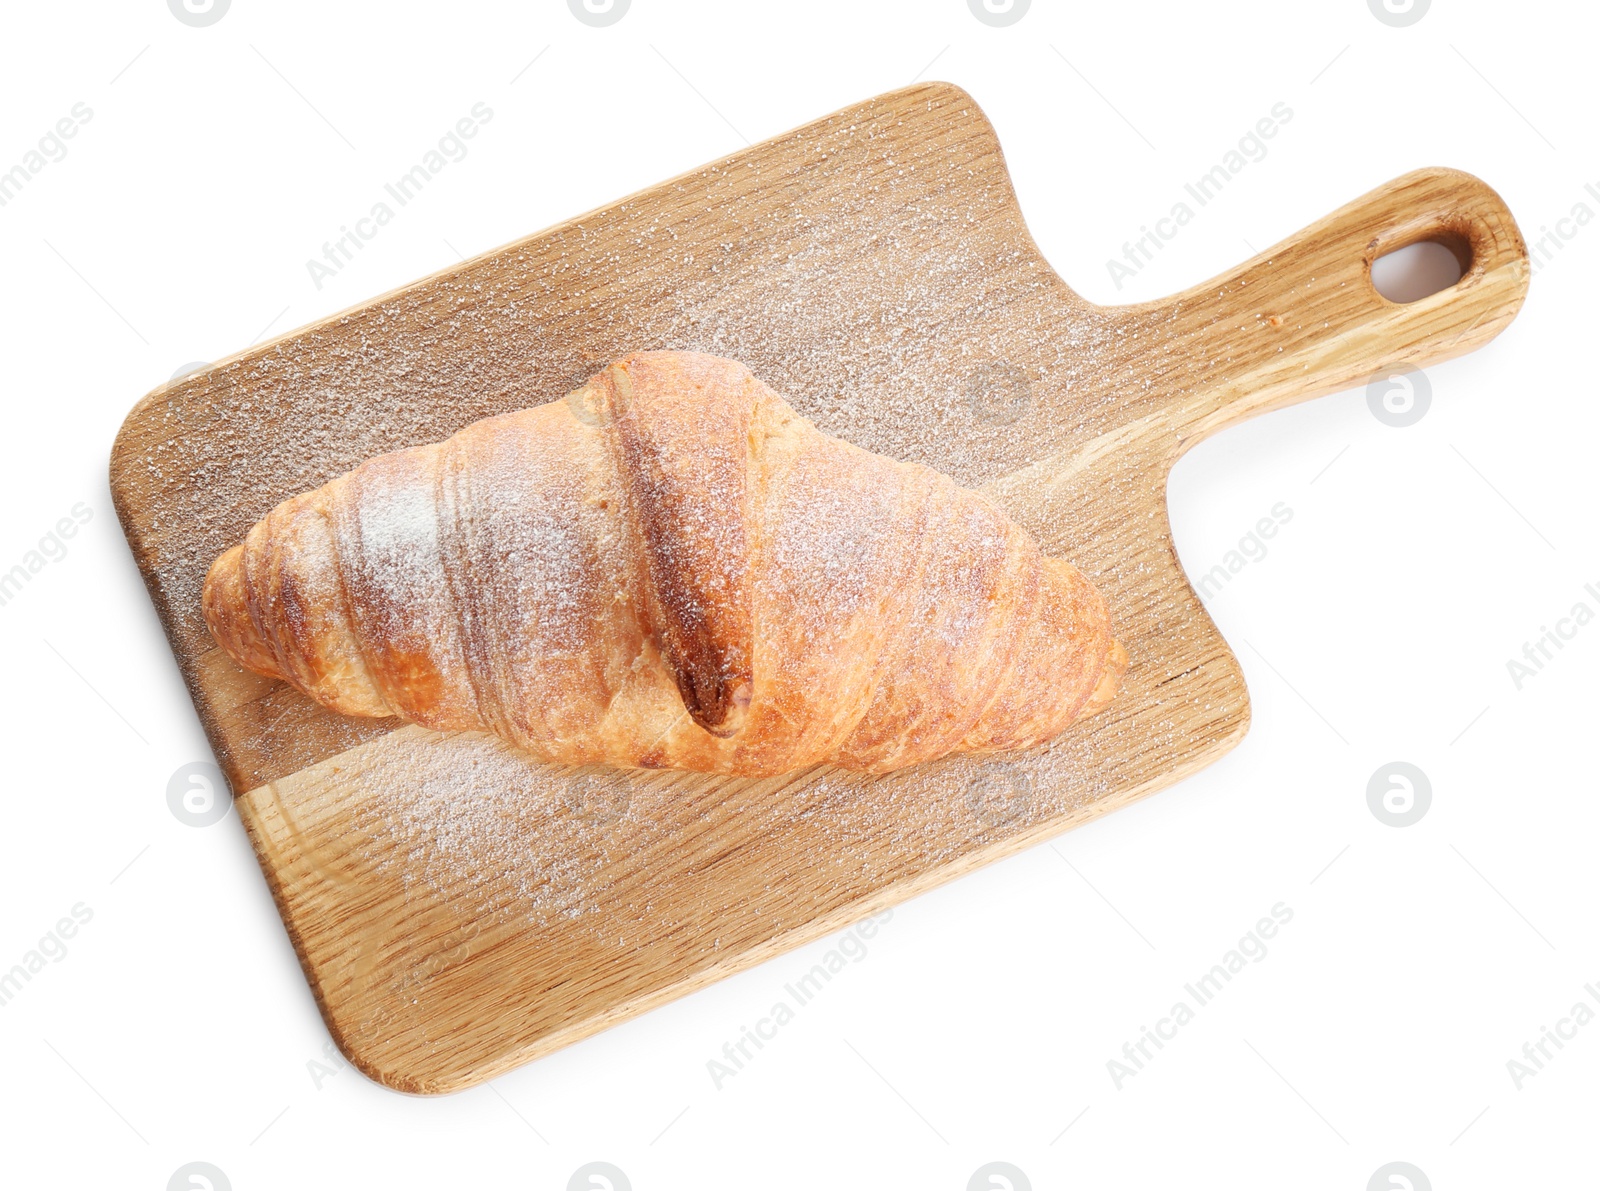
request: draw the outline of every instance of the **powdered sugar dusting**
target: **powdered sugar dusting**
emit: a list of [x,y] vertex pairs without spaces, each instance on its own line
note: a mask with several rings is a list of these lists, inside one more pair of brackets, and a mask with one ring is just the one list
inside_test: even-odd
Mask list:
[[473,733],[452,735],[447,742],[400,732],[386,739],[379,763],[360,771],[348,792],[355,802],[354,827],[375,870],[395,874],[408,897],[448,890],[472,904],[476,913],[497,919],[513,916],[544,924],[584,914],[591,879],[602,863],[596,846],[612,823],[583,818],[561,799],[563,781],[579,780],[531,763],[526,756],[494,737]]
[[[918,460],[972,487],[1093,439],[1145,413],[1151,371],[1172,370],[1182,386],[1200,381],[1199,369],[1163,339],[1165,312],[1115,317],[1078,302],[1031,248],[984,120],[955,92],[930,93],[928,124],[870,104],[796,132],[760,159],[711,166],[661,192],[626,201],[180,382],[145,412],[126,467],[153,493],[141,562],[220,754],[246,787],[291,774],[394,729],[394,722],[338,718],[283,687],[243,707],[212,708],[198,660],[210,647],[199,613],[199,590],[209,563],[277,503],[387,451],[442,440],[477,419],[557,399],[627,352],[670,347],[738,358],[824,431],[891,458]],[[489,737],[449,736],[437,748],[386,738],[392,763],[361,778],[359,822],[376,871],[418,897],[465,895],[484,913],[589,924],[595,938],[667,947],[670,924],[716,925],[710,950],[768,940],[819,913],[1041,828],[1128,784],[1118,744],[1125,710],[1114,704],[1097,726],[1098,753],[1081,733],[1004,760],[949,759],[878,779],[825,771],[767,784],[620,774],[630,809],[604,832],[565,805],[562,770],[534,764]],[[528,602],[549,610],[551,632],[572,631],[573,588],[560,582],[561,527],[542,526],[508,554]],[[994,767],[1028,774],[1029,804],[1003,825],[974,818],[965,791]],[[583,893],[649,862],[683,866],[690,879],[667,904],[635,891],[597,908]],[[837,582],[841,608],[868,601],[849,581],[861,541],[843,539],[803,560]],[[1161,605],[1160,575],[1099,575],[1130,597]],[[1177,647],[1209,630],[1169,607],[1163,630]],[[1132,493],[1148,477],[1108,468],[1103,483]],[[371,532],[413,541],[410,519]],[[1045,495],[1012,492],[1007,500],[1051,509]],[[605,839],[627,839],[626,855],[611,854]],[[1089,550],[1095,525],[1072,529]],[[1037,416],[1043,408],[1074,410],[1071,418]]]

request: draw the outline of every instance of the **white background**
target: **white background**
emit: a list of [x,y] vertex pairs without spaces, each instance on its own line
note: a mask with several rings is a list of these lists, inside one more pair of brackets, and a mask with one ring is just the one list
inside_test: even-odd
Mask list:
[[[1071,286],[1102,303],[1156,297],[1205,279],[1402,171],[1436,163],[1473,171],[1501,191],[1531,240],[1582,201],[1599,213],[1590,6],[1440,1],[1409,29],[1382,24],[1362,0],[1286,4],[1036,3],[1014,27],[985,27],[961,0],[788,4],[640,0],[611,28],[584,26],[557,0],[439,6],[239,0],[217,25],[187,28],[160,2],[8,5],[0,86],[0,169],[10,168],[78,101],[94,116],[0,213],[5,376],[0,562],[7,569],[79,501],[93,520],[0,614],[7,783],[0,825],[0,970],[18,961],[78,902],[94,917],[0,1012],[0,1184],[160,1189],[189,1160],[213,1162],[235,1187],[564,1187],[583,1162],[614,1162],[636,1188],[875,1186],[961,1189],[985,1161],[1012,1162],[1033,1186],[1362,1188],[1384,1162],[1410,1161],[1438,1188],[1570,1185],[1593,1172],[1600,1022],[1586,1027],[1518,1090],[1506,1065],[1600,981],[1594,921],[1594,625],[1518,691],[1505,664],[1600,581],[1593,531],[1597,226],[1588,224],[1538,274],[1519,320],[1484,350],[1428,371],[1434,401],[1415,426],[1385,426],[1357,390],[1274,414],[1207,442],[1179,465],[1169,488],[1177,547],[1193,573],[1211,567],[1278,501],[1294,519],[1210,604],[1250,679],[1255,723],[1235,753],[1181,786],[899,908],[856,963],[720,1091],[705,1065],[830,945],[820,942],[459,1096],[408,1099],[345,1070],[314,1079],[328,1038],[236,816],[194,830],[167,810],[168,776],[210,754],[110,508],[105,469],[112,437],[132,402],[188,362],[211,360],[868,96],[929,76],[967,87],[995,124],[1037,243]],[[319,291],[304,264],[479,100],[495,118],[432,186]],[[1105,264],[1281,100],[1294,118],[1231,186],[1119,292]],[[1278,901],[1295,915],[1255,962],[1120,1091],[1105,1066]],[[1392,828],[1367,808],[1368,777],[1397,758],[1427,772],[1434,800],[1416,826]]]

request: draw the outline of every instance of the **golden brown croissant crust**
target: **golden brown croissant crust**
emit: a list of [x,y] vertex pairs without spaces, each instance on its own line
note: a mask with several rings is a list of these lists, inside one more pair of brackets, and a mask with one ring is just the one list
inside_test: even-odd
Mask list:
[[985,499],[922,465],[892,461],[821,433],[737,362],[698,353],[649,352],[624,357],[563,400],[474,423],[444,442],[377,457],[316,490],[283,502],[212,566],[203,591],[204,615],[217,641],[245,668],[286,681],[333,710],[357,716],[397,716],[436,729],[487,729],[547,761],[769,775],[826,762],[880,773],[950,753],[1031,747],[1108,701],[1127,662],[1098,591],[1068,562],[1043,557],[1032,539]]

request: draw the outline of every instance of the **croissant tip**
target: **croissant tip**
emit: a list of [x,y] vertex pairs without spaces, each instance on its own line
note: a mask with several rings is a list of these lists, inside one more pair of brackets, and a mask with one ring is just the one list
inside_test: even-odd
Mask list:
[[229,656],[246,669],[274,678],[284,677],[251,618],[243,583],[243,559],[244,545],[240,542],[217,558],[209,570],[202,588],[201,607],[204,620],[214,640]]
[[1080,718],[1095,714],[1111,702],[1118,690],[1129,664],[1129,655],[1120,641],[1113,639],[1106,655],[1099,681],[1086,702],[1080,714]]

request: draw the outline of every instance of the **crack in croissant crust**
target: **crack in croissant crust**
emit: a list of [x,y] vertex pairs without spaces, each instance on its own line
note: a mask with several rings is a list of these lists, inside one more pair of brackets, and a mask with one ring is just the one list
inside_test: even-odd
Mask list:
[[546,761],[771,775],[825,762],[878,773],[950,754],[1036,746],[1111,699],[1128,657],[1112,636],[1105,600],[1072,564],[1043,556],[1031,538],[988,501],[929,468],[881,457],[821,433],[737,362],[697,353],[648,352],[622,358],[563,400],[473,423],[446,441],[374,458],[324,486],[281,503],[211,567],[202,595],[205,618],[216,640],[244,668],[286,681],[332,710],[355,716],[397,716],[434,729],[487,729]]

